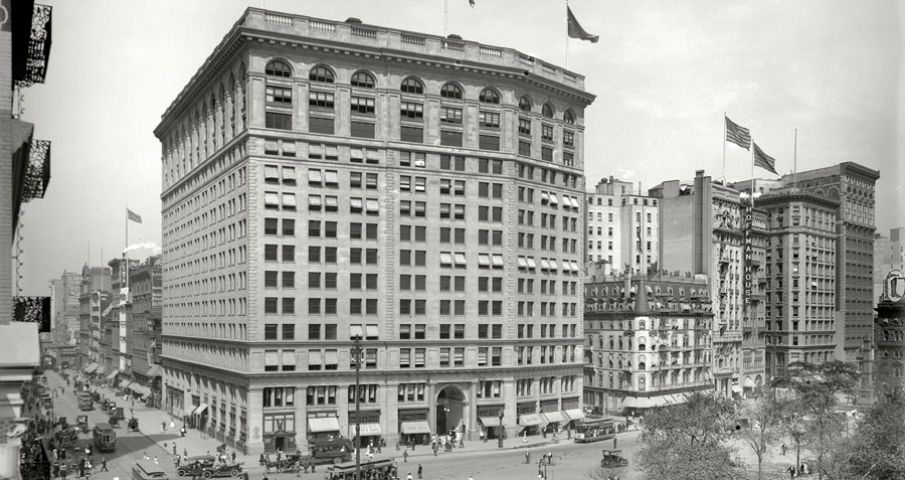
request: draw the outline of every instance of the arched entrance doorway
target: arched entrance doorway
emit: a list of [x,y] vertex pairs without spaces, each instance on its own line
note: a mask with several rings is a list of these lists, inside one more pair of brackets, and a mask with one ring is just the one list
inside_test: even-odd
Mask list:
[[461,389],[455,386],[449,385],[440,390],[436,399],[436,414],[435,433],[442,435],[447,433],[451,430],[456,429],[464,422],[464,418],[465,396]]

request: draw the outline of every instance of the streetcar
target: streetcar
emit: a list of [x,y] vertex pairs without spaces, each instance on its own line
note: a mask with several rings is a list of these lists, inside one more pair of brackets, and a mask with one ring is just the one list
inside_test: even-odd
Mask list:
[[[390,480],[398,478],[397,473],[397,466],[393,459],[376,459],[374,460],[361,460],[359,463],[359,469],[361,474],[361,478],[372,478],[382,480]],[[339,463],[327,468],[326,478],[330,480],[355,480],[356,465],[354,461],[352,462]]]
[[575,443],[586,443],[613,439],[615,436],[615,426],[612,418],[587,418],[577,421],[574,425],[575,432],[573,436]]

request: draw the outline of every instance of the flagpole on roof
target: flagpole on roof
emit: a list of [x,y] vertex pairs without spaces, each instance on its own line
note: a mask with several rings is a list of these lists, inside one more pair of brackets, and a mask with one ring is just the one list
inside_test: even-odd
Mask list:
[[443,28],[443,36],[446,37],[448,33],[448,0],[444,0],[444,7]]
[[795,186],[796,177],[797,171],[797,127],[794,131],[794,135],[793,158],[793,168],[792,181],[792,185]]
[[724,121],[722,122],[724,127],[724,131],[722,137],[723,140],[722,145],[723,149],[722,154],[722,176],[723,184],[726,184],[725,170],[726,162],[726,146],[727,128],[727,124],[726,120],[728,117],[726,112],[724,110]]
[[565,37],[565,57],[564,68],[568,69],[568,48],[569,44],[568,25],[568,0],[564,0],[567,8],[567,34]]

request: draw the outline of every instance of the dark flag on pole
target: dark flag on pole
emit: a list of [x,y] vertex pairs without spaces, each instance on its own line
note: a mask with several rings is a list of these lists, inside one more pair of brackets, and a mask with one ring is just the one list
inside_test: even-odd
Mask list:
[[133,221],[133,222],[141,224],[142,222],[141,216],[139,215],[127,208],[127,216],[129,221]]
[[577,20],[569,7],[567,5],[567,14],[568,36],[574,38],[585,40],[595,43],[599,41],[599,35],[590,34],[584,30]]
[[775,168],[775,159],[765,154],[756,143],[753,143],[753,147],[754,165],[760,167],[773,173],[774,174],[778,174]]
[[475,0],[469,0],[469,5],[472,7],[476,6],[475,5]]
[[726,127],[726,136],[725,140],[733,143],[747,150],[751,145],[751,138],[749,129],[736,124],[727,117],[725,117]]

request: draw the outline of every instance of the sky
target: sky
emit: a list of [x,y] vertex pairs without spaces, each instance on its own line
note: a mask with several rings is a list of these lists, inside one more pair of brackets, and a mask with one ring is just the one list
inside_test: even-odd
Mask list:
[[[905,96],[898,91],[905,72],[901,26],[905,21],[905,2],[832,0],[684,0],[571,0],[569,5],[584,29],[601,37],[598,44],[567,38],[564,0],[477,0],[473,8],[464,0],[426,0],[408,1],[218,0],[40,0],[53,6],[53,37],[46,82],[26,89],[23,120],[35,122],[35,139],[52,140],[51,179],[45,198],[26,203],[20,225],[23,249],[20,286],[24,295],[48,295],[50,280],[66,271],[79,271],[87,261],[96,266],[120,255],[126,245],[125,206],[142,216],[142,224],[129,224],[128,244],[161,244],[161,189],[160,144],[152,132],[164,111],[248,6],[341,21],[354,16],[368,24],[439,35],[456,33],[468,40],[515,49],[586,76],[584,88],[598,97],[585,113],[585,169],[589,188],[608,175],[640,185],[644,191],[667,179],[691,179],[699,168],[716,178],[723,177],[723,115],[750,129],[755,141],[776,160],[779,173],[792,171],[796,128],[798,171],[853,161],[881,171],[877,189],[877,226],[880,233],[905,224],[905,144],[898,121],[905,112]],[[725,177],[730,181],[750,178],[750,153],[729,143],[726,148]],[[132,258],[146,258],[155,248],[134,248]],[[759,178],[776,178],[765,170],[756,171]]]

